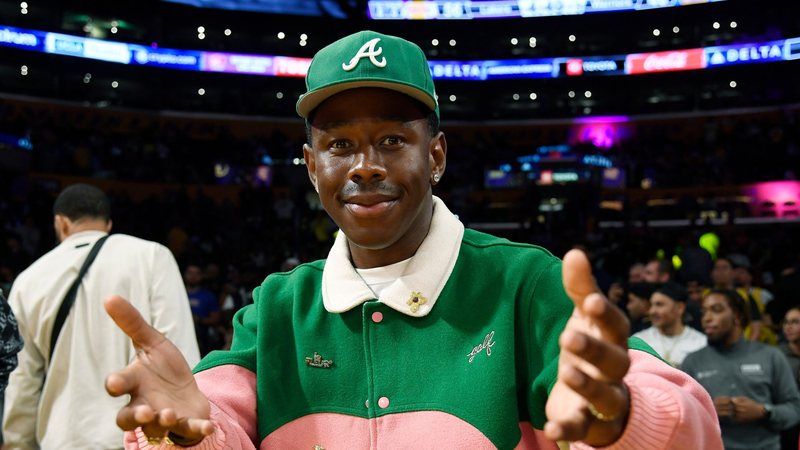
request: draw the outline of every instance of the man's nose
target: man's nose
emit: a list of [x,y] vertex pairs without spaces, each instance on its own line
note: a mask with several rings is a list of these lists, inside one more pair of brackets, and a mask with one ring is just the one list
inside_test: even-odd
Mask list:
[[354,160],[349,173],[351,181],[358,182],[362,182],[379,181],[385,179],[386,175],[386,168],[384,164],[383,159],[378,151],[371,145],[362,147],[354,156]]

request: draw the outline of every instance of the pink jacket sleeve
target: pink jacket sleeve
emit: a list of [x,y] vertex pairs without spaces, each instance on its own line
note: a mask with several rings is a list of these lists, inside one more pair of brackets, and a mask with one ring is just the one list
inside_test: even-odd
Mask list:
[[[195,378],[201,391],[214,400],[211,404],[211,419],[216,425],[215,432],[195,446],[185,448],[195,450],[217,450],[228,449],[255,450],[257,437],[256,398],[256,378],[254,373],[242,367],[233,365],[224,365],[198,373]],[[176,446],[170,446],[165,443],[155,446],[147,444],[147,439],[140,428],[132,432],[125,433],[124,449],[129,450],[174,450]],[[230,385],[235,379],[235,386]]]
[[[631,408],[624,434],[613,444],[603,448],[607,450],[673,449],[682,450],[690,449],[723,450],[718,418],[712,400],[703,387],[688,375],[645,352],[636,350],[629,350],[631,366],[624,380],[629,389],[631,397]],[[571,449],[582,450],[593,448],[583,443],[573,443]]]

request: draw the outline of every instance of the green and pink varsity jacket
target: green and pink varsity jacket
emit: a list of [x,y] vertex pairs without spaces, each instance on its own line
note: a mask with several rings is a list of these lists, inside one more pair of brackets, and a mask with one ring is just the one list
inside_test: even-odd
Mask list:
[[[558,339],[573,308],[562,286],[561,261],[540,247],[513,242],[467,229],[435,198],[434,218],[428,235],[402,276],[376,298],[351,265],[345,237],[341,232],[327,259],[269,276],[254,293],[255,303],[241,310],[234,318],[234,339],[230,351],[212,352],[194,370],[199,386],[211,401],[216,431],[192,449],[514,449],[556,449],[540,432],[545,422],[545,404],[557,375]],[[631,368],[625,380],[631,394],[631,410],[624,435],[608,449],[722,448],[717,417],[709,396],[694,380],[657,358],[641,340],[630,341]],[[141,430],[126,434],[126,449],[151,448]],[[577,442],[574,448],[590,448]]]

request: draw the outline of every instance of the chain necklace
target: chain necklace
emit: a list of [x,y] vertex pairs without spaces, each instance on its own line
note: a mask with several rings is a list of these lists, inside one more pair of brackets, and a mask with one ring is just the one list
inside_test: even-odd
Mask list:
[[[671,356],[672,353],[681,342],[687,335],[685,332],[686,330],[685,326],[681,333],[675,336],[668,336],[664,334],[658,329],[659,340],[662,345],[663,349],[662,355],[671,365],[676,366],[676,365]],[[672,342],[668,349],[667,347],[667,343]]]

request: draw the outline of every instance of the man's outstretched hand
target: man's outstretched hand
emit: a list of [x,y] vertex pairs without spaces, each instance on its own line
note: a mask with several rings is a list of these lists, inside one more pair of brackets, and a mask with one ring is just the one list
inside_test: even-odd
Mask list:
[[578,250],[572,250],[565,255],[563,262],[563,284],[575,308],[559,340],[561,350],[560,355],[557,381],[552,390],[546,406],[547,422],[544,429],[546,436],[554,440],[581,441],[594,446],[604,446],[615,442],[624,430],[630,407],[630,394],[622,381],[631,363],[626,350],[630,326],[626,316],[599,292],[591,272],[591,267],[585,254]]
[[182,437],[186,443],[198,442],[214,431],[214,426],[210,419],[210,405],[208,400],[198,388],[187,362],[174,344],[145,321],[136,308],[119,296],[111,296],[104,301],[105,309],[121,330],[130,337],[138,354],[127,367],[108,376],[106,380],[106,391],[114,397],[130,394],[130,402],[120,410],[117,416],[117,425],[128,431],[141,427],[147,436],[153,438],[162,438],[170,432]]

